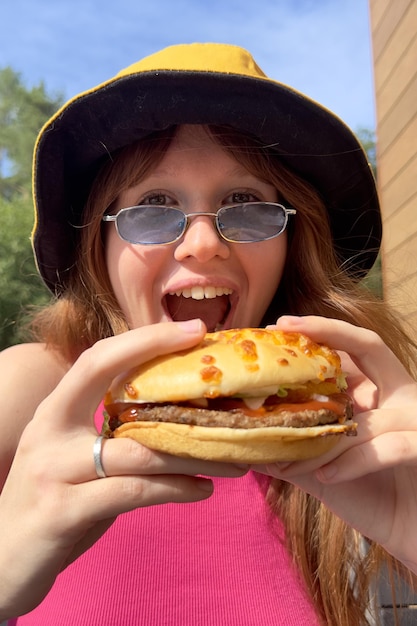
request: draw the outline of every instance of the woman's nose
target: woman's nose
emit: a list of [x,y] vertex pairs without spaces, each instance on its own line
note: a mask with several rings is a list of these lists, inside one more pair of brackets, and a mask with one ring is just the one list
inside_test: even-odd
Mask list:
[[177,261],[181,261],[188,257],[193,257],[201,263],[207,262],[212,258],[217,256],[223,259],[228,258],[230,251],[228,243],[221,237],[217,230],[213,216],[209,215],[198,215],[192,216],[192,213],[188,222],[188,227],[176,247],[174,255]]

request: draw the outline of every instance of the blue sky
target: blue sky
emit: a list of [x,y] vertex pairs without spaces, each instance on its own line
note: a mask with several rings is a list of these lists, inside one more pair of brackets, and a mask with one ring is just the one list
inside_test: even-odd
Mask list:
[[20,73],[28,86],[44,81],[49,94],[61,93],[68,98],[109,78],[122,68],[144,56],[168,45],[198,41],[213,41],[240,45],[248,49],[265,72],[273,78],[289,84],[330,108],[355,130],[361,127],[373,129],[375,124],[371,47],[369,25],[368,0],[1,0],[0,5],[1,24],[0,67],[8,65]]

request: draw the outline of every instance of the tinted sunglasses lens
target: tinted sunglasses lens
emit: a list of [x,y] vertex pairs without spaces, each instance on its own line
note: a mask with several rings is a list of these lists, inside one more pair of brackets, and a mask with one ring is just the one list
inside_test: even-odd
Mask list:
[[282,233],[285,228],[287,221],[285,209],[279,205],[266,203],[252,203],[226,207],[220,210],[217,217],[219,229],[224,237],[232,241],[241,242],[249,242],[262,241],[277,236]]
[[182,211],[174,208],[158,206],[140,206],[122,210],[117,217],[117,226],[120,236],[125,240],[131,243],[144,244],[160,244],[169,243],[175,240],[181,236],[184,230],[186,222],[186,218]]

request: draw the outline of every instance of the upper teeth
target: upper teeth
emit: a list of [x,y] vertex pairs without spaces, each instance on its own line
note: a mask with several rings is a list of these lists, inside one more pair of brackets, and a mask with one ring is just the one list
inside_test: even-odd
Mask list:
[[187,288],[182,290],[178,290],[174,292],[169,292],[169,296],[170,295],[182,296],[186,298],[192,298],[196,300],[201,300],[205,298],[210,299],[214,298],[218,296],[226,295],[230,295],[233,290],[225,287],[218,287],[210,286],[206,287],[198,286],[193,286],[195,287]]

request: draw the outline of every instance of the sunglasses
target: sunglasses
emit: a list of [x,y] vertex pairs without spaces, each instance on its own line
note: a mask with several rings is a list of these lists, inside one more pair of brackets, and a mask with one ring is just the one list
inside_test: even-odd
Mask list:
[[135,206],[121,209],[116,215],[105,214],[102,219],[105,222],[115,222],[117,232],[121,239],[133,244],[149,245],[168,244],[173,243],[181,238],[187,229],[190,219],[199,216],[211,216],[220,236],[228,242],[239,243],[249,243],[267,240],[278,236],[284,232],[287,226],[289,215],[294,215],[297,210],[287,208],[278,203],[266,202],[250,202],[221,207],[216,213],[199,212],[188,214],[175,207],[150,205]]

